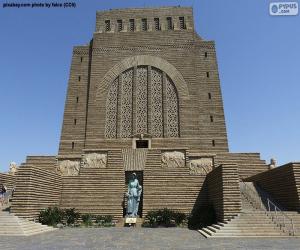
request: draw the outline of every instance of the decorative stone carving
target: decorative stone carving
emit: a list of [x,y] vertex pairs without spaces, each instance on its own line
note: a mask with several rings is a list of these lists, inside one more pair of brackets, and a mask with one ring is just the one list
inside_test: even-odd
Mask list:
[[133,69],[129,69],[122,74],[121,81],[121,112],[120,137],[123,138],[129,138],[132,134],[132,95],[133,75]]
[[91,154],[86,154],[83,158],[83,167],[88,168],[106,168],[107,160],[107,154],[103,153],[89,153]]
[[14,174],[17,172],[18,168],[16,163],[15,162],[11,162],[9,166],[9,172],[8,173],[12,175],[16,175]]
[[199,158],[201,159],[196,159],[190,160],[189,169],[190,174],[193,175],[206,175],[210,172],[212,171],[213,167],[213,159],[211,158]]
[[136,96],[136,133],[147,133],[148,125],[147,127],[148,107],[148,99],[147,101],[148,95],[148,72],[147,67],[138,67],[137,69]]
[[80,166],[80,162],[78,161],[62,160],[64,161],[59,162],[59,163],[56,169],[56,172],[62,176],[75,176],[79,175]]
[[177,151],[173,151],[171,152],[164,152],[162,155],[162,167],[165,168],[171,168],[184,167],[185,165],[185,154],[182,152]]
[[163,107],[162,98],[162,72],[155,68],[152,68],[151,71],[151,121],[150,132],[153,137],[163,137],[163,122],[162,105]]
[[105,138],[130,138],[135,133],[144,134],[149,133],[153,137],[159,138],[166,137],[179,137],[179,102],[178,93],[174,83],[169,76],[159,69],[154,67],[145,65],[127,69],[115,78],[111,85],[107,95],[106,106]]
[[109,90],[106,102],[106,118],[105,137],[108,138],[116,138],[117,136],[117,110],[118,90],[118,86],[119,78],[117,78],[112,84],[110,90]]
[[166,78],[166,103],[167,123],[167,136],[165,137],[179,137],[179,131],[178,126],[179,128],[178,109],[178,99],[175,87],[171,80],[167,76]]

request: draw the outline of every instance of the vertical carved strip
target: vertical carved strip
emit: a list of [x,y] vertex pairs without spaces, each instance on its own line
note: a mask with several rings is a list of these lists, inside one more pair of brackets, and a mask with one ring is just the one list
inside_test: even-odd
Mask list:
[[121,125],[120,134],[121,138],[129,138],[132,134],[132,94],[133,74],[133,69],[129,69],[122,74],[122,88],[121,109]]
[[106,103],[106,118],[105,137],[108,138],[116,138],[117,134],[117,112],[118,90],[118,77],[112,84],[108,92]]
[[117,90],[118,92],[117,110],[117,138],[120,138],[121,136],[120,132],[121,128],[121,103],[122,91],[121,86],[122,88],[122,79],[119,75],[118,80],[119,82]]
[[177,93],[175,87],[173,83],[169,78],[170,77],[166,77],[166,103],[167,105],[166,110],[167,118],[166,122],[167,128],[167,132],[166,137],[179,137],[179,119],[178,115],[179,109]]
[[149,66],[147,67],[148,71],[147,73],[148,77],[147,86],[148,92],[147,90],[148,94],[147,99],[148,101],[147,112],[148,110],[147,114],[147,119],[148,117],[147,121],[148,121],[147,131],[150,135],[151,133],[151,102],[152,104],[151,99],[151,83],[152,79],[151,74],[151,66]]
[[136,65],[133,69],[133,76],[132,93],[132,134],[136,134],[137,132],[137,97],[138,99],[137,92],[137,88],[138,84],[137,79],[137,67]]
[[147,106],[147,101],[148,95],[147,97],[148,88],[147,90],[148,76],[148,72],[147,67],[138,67],[137,69],[136,94],[136,133],[147,133],[147,117],[148,113]]
[[166,77],[167,77],[165,72],[163,72],[162,93],[162,97],[163,103],[162,102],[163,117],[163,137],[167,137],[167,107],[166,90],[166,80],[167,82]]
[[163,114],[162,105],[162,72],[155,68],[152,68],[151,71],[151,133],[153,137],[163,137],[163,128],[162,121],[163,123],[162,112]]

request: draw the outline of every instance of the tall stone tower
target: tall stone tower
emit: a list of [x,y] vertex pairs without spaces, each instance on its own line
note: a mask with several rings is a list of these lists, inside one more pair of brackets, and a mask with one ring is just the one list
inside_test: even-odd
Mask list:
[[[59,150],[59,156],[70,155],[81,155],[86,149],[127,148],[145,147],[152,148],[187,148],[192,152],[228,152],[228,146],[214,41],[205,41],[195,32],[194,27],[192,8],[182,7],[165,7],[167,8],[135,9],[120,9],[97,12],[96,21],[96,28],[91,42],[87,45],[74,47]],[[142,135],[145,142],[136,142]]]

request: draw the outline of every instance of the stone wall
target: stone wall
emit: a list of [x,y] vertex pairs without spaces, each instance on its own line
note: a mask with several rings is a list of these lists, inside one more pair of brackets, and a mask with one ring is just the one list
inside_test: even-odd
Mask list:
[[204,186],[203,185],[206,175],[199,173],[194,173],[190,174],[189,165],[184,161],[182,165],[178,164],[166,164],[162,163],[162,157],[164,150],[154,149],[148,151],[145,169],[144,171],[143,204],[143,216],[145,216],[148,211],[165,208],[169,208],[175,210],[188,214],[202,205],[207,204],[207,194]]
[[253,182],[259,185],[263,189],[267,192],[283,207],[290,210],[300,211],[300,163],[288,163],[288,164],[275,168],[245,179],[243,180],[249,182]]
[[61,208],[74,208],[81,213],[89,213],[97,215],[111,215],[115,218],[119,218],[123,217],[123,203],[122,205],[124,194],[125,180],[121,150],[107,150],[107,164],[100,167],[92,166],[89,167],[81,166],[78,175],[68,176],[62,176],[62,185]]
[[0,173],[0,187],[3,183],[8,189],[11,189],[15,184],[15,176],[7,173]]
[[223,221],[232,217],[238,214],[241,210],[241,197],[239,184],[238,167],[235,165],[220,165],[207,175],[206,181],[207,183],[209,202],[212,204],[216,212],[218,222],[219,221]]
[[60,201],[61,193],[61,177],[54,172],[39,168],[29,165],[20,166],[16,175],[16,181],[14,197],[13,196],[12,203],[11,212],[12,212],[21,217],[27,218],[32,220],[37,219],[39,214],[40,210],[49,206],[55,205],[59,205]]
[[56,163],[56,156],[27,156],[26,159],[26,165],[31,165],[36,167],[39,168],[51,171],[55,171]]
[[215,165],[228,164],[236,164],[238,167],[239,178],[242,179],[252,176],[264,171],[268,170],[268,166],[265,161],[260,159],[260,154],[258,153],[218,153],[215,158]]

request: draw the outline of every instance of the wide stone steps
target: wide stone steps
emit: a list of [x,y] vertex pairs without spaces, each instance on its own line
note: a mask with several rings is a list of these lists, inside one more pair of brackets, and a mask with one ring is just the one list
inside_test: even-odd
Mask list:
[[226,237],[289,237],[288,233],[283,232],[267,215],[264,211],[256,210],[246,199],[242,197],[242,212],[237,216],[230,220],[227,220],[222,223],[221,222],[198,230],[203,236],[207,238]]
[[23,219],[18,217],[13,214],[11,214],[8,212],[0,211],[0,237],[1,235],[10,236],[27,236],[57,230],[56,228],[51,227]]

